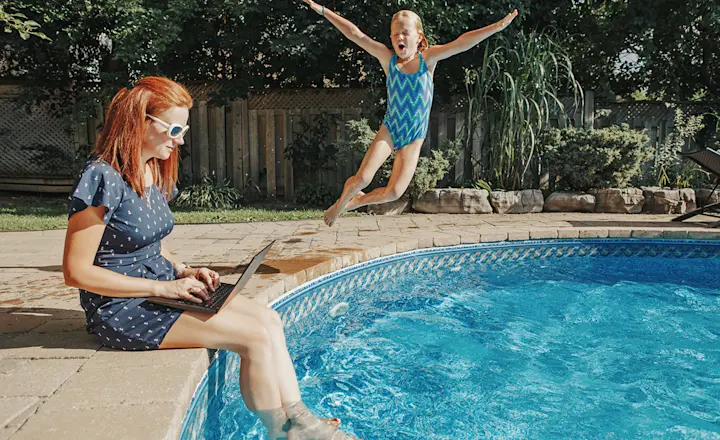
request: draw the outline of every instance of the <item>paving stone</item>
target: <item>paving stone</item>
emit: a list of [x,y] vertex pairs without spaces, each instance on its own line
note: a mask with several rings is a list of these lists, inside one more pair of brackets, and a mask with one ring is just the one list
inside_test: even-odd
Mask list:
[[608,238],[608,229],[581,229],[579,232],[579,238]]
[[26,421],[30,417],[31,417],[42,402],[42,399],[37,397],[14,397],[4,398],[0,397],[0,422],[3,422],[0,426],[0,440],[9,439]]
[[91,336],[84,330],[53,333],[40,333],[36,331],[23,334],[6,341],[0,340],[0,358],[90,358],[101,345],[95,338]]
[[42,325],[53,319],[52,315],[46,314],[29,314],[23,313],[15,309],[9,309],[6,311],[0,310],[0,334],[7,334],[24,333]]
[[467,232],[463,232],[461,233],[460,234],[460,240],[461,244],[476,244],[480,242],[480,234],[478,233]]
[[507,240],[512,241],[516,241],[529,240],[530,236],[530,232],[528,231],[511,231],[507,233]]
[[454,246],[460,244],[460,236],[458,235],[443,234],[439,234],[433,238],[433,242],[434,246],[438,247],[447,246]]
[[688,231],[686,230],[667,230],[663,231],[663,238],[672,239],[687,239],[688,237]]
[[82,359],[32,359],[22,363],[20,368],[13,369],[10,373],[0,375],[0,391],[3,397],[16,397],[25,396],[46,397],[52,394],[68,379],[74,375],[86,360]]
[[558,238],[563,239],[569,239],[578,238],[579,236],[579,231],[575,229],[559,229],[558,232]]
[[123,370],[127,368],[136,368],[148,366],[162,366],[173,365],[178,366],[189,365],[204,357],[208,357],[212,351],[203,348],[191,349],[163,350],[157,350],[130,352],[110,349],[103,347],[82,365],[81,372],[86,372],[92,370]]
[[608,229],[608,238],[628,238],[632,236],[632,230],[630,229]]
[[663,238],[663,230],[654,229],[656,230],[650,229],[645,230],[633,230],[631,236],[634,238]]
[[540,230],[530,230],[530,239],[553,239],[558,238],[558,229],[542,229]]
[[172,402],[157,402],[152,404],[132,405],[118,407],[86,409],[69,409],[61,412],[53,411],[45,411],[41,408],[21,429],[12,436],[12,440],[64,439],[123,440],[154,439],[172,438],[167,435],[169,430],[167,422],[174,418],[176,410]]
[[481,242],[495,242],[504,241],[508,240],[508,232],[486,232],[480,234]]
[[164,363],[159,365],[126,365],[122,368],[101,368],[97,367],[83,368],[67,380],[42,406],[43,411],[57,411],[62,412],[74,409],[92,409],[159,402],[173,402],[184,391],[194,390],[195,384],[189,382],[190,365]]

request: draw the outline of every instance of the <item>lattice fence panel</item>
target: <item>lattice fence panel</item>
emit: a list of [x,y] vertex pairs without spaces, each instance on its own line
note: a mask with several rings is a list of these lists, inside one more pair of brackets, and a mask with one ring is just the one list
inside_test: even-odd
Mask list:
[[0,96],[0,155],[0,176],[7,177],[73,177],[74,171],[72,162],[65,159],[74,157],[74,139],[71,128],[63,121],[52,117],[49,112],[41,107],[30,113],[16,104],[12,96]]
[[302,89],[300,90],[282,90],[274,91],[262,94],[254,94],[249,97],[249,108],[255,110],[288,109],[316,109],[339,108],[354,108],[363,107],[368,98],[367,94],[364,90],[356,89]]

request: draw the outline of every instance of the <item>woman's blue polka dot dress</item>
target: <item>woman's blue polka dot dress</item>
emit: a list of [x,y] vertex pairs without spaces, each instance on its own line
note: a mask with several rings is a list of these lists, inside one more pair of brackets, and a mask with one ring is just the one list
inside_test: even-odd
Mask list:
[[[147,189],[145,198],[140,197],[114,168],[104,161],[90,160],[79,176],[69,199],[69,217],[89,206],[103,206],[107,209],[103,220],[107,224],[93,264],[123,275],[164,281],[176,279],[176,274],[171,263],[160,254],[160,241],[173,230],[174,220],[164,193],[155,185]],[[181,314],[180,310],[147,302],[145,298],[114,298],[93,293],[80,289],[80,303],[86,314],[86,329],[104,345],[115,349],[132,350],[157,349],[168,331]]]

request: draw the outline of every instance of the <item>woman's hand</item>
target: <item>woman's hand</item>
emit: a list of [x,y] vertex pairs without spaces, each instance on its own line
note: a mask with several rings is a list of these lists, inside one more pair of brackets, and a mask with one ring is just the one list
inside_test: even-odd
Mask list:
[[208,285],[193,277],[189,276],[171,281],[165,281],[159,282],[159,286],[156,290],[155,295],[163,298],[178,299],[186,300],[197,303],[201,303],[209,299],[208,292]]
[[200,281],[204,282],[205,286],[214,292],[216,288],[220,283],[220,278],[218,273],[205,267],[200,268],[185,268],[177,274],[178,279],[187,278],[193,278]]

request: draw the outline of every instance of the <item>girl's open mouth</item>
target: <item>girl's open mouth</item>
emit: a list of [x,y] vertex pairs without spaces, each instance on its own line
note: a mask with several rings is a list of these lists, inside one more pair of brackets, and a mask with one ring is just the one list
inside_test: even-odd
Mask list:
[[402,44],[398,44],[398,48],[401,50],[404,50],[406,46],[405,45],[401,43]]

